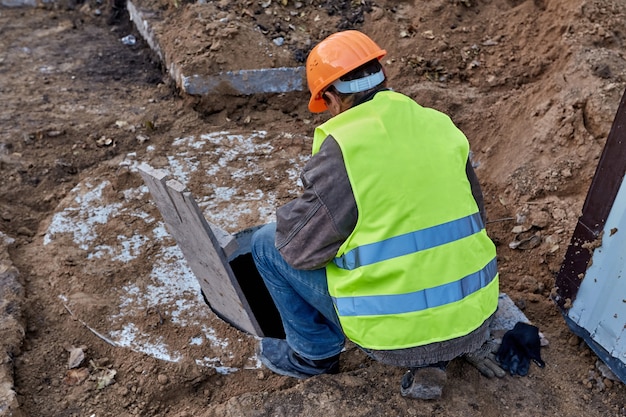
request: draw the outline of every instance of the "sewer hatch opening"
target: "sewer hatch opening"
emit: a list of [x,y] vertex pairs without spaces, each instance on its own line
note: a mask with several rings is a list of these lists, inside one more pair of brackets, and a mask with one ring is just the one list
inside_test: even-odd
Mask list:
[[229,263],[254,316],[266,337],[285,338],[285,335],[279,313],[263,280],[257,269],[251,254],[252,253],[248,252],[240,255],[233,259]]
[[[278,311],[254,263],[251,253],[247,252],[240,255],[228,262],[248,303],[252,314],[257,321],[265,337],[279,338],[284,339],[285,335],[281,319]],[[243,331],[237,324],[228,319],[212,308],[203,291],[202,294],[205,302],[220,319]]]

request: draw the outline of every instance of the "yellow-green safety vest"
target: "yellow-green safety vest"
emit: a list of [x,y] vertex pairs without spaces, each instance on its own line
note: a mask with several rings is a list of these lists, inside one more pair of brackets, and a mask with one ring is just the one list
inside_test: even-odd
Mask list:
[[346,336],[360,346],[371,349],[388,350],[420,346],[463,336],[478,328],[497,309],[498,277],[495,246],[487,234],[465,170],[469,152],[469,144],[465,136],[444,113],[423,107],[404,95],[391,91],[376,93],[374,98],[335,116],[317,128],[314,133],[313,154],[317,153],[326,137],[331,134],[340,146],[358,210],[358,218],[354,230],[341,246],[335,258],[326,268],[329,291]]

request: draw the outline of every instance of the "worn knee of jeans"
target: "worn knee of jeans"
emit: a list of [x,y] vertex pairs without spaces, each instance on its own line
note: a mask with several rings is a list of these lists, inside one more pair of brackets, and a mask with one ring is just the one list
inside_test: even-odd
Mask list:
[[267,254],[267,245],[271,245],[271,248],[274,248],[275,231],[275,227],[272,223],[264,226],[258,230],[252,235],[251,242],[251,253],[254,260],[258,267],[259,263],[265,264],[265,258],[264,254]]

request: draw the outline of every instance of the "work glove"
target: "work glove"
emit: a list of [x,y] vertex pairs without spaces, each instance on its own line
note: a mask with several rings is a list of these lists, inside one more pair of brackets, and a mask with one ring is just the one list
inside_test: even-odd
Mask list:
[[528,374],[531,360],[537,364],[541,368],[545,367],[545,362],[541,359],[540,350],[541,346],[539,332],[538,328],[527,323],[517,322],[512,330],[507,331],[502,338],[502,342],[496,353],[496,358],[502,369],[509,372],[512,375],[524,376]]
[[506,375],[506,371],[499,366],[497,362],[494,354],[498,348],[498,344],[492,339],[490,339],[481,346],[477,351],[470,353],[464,355],[464,359],[478,370],[484,377],[491,378],[496,377],[501,378]]

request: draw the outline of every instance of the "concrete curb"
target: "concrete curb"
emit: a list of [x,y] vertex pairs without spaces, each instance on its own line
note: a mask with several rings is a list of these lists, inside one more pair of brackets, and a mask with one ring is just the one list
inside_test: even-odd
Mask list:
[[54,3],[57,0],[0,0],[0,6],[9,7],[41,7],[45,5]]
[[41,2],[37,0],[1,0],[0,5],[6,7],[37,7]]
[[[132,1],[127,0],[127,8],[131,20],[143,38],[161,61],[171,77],[182,91],[190,95],[207,95],[222,92],[233,92],[238,94],[247,95],[262,93],[282,93],[296,91],[302,91],[305,87],[305,67],[286,67],[248,70],[229,71],[213,75],[187,74],[174,62],[170,62],[159,43],[158,38],[151,26],[147,15],[138,9]],[[19,1],[17,0],[2,0],[6,1]]]

